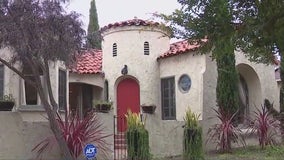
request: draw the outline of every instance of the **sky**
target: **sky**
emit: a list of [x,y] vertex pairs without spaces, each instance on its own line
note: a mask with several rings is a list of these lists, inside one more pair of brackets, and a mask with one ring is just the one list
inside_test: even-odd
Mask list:
[[[180,8],[180,6],[176,0],[96,0],[96,6],[98,15],[98,19],[100,27],[113,23],[131,19],[135,17],[146,20],[153,20],[151,13],[159,13],[170,14],[176,9]],[[81,19],[84,24],[84,29],[86,30],[88,25],[90,4],[91,0],[72,0],[68,6],[67,10],[71,11],[71,10],[81,14]]]

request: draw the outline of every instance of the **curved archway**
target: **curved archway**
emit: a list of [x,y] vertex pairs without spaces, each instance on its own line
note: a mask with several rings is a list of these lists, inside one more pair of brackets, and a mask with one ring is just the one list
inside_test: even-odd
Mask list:
[[126,115],[128,109],[135,113],[139,113],[140,111],[140,88],[138,82],[134,79],[130,77],[128,77],[121,79],[117,84],[117,116],[118,114],[117,125],[118,131],[122,132],[126,130],[127,126],[126,124],[125,113]]
[[246,117],[255,110],[255,106],[257,107],[261,105],[262,101],[262,94],[260,81],[258,76],[254,69],[249,65],[244,63],[239,63],[236,67],[237,70],[240,75],[239,88],[239,97],[240,113],[239,118],[240,116],[240,123],[244,123],[245,119],[244,117]]

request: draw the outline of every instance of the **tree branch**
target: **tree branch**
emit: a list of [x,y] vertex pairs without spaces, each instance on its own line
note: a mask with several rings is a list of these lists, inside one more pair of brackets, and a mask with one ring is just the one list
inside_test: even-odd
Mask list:
[[6,61],[4,59],[0,58],[0,62],[6,66],[18,75],[28,83],[33,86],[36,87],[36,83],[32,81],[26,77],[25,76],[25,75],[12,65]]

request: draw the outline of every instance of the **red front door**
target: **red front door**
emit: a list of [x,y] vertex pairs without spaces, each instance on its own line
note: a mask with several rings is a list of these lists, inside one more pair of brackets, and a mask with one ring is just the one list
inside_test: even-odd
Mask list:
[[120,131],[122,132],[126,130],[127,126],[125,115],[126,115],[128,109],[135,113],[139,113],[140,111],[140,96],[139,85],[134,79],[128,78],[126,79],[125,79],[120,82],[119,83],[117,87],[117,116],[118,114],[117,123],[118,131]]

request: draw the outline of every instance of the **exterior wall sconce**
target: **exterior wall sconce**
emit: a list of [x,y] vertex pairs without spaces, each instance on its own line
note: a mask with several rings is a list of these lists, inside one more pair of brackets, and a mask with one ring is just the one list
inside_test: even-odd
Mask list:
[[124,75],[128,74],[128,66],[126,65],[125,64],[121,71],[121,74]]

